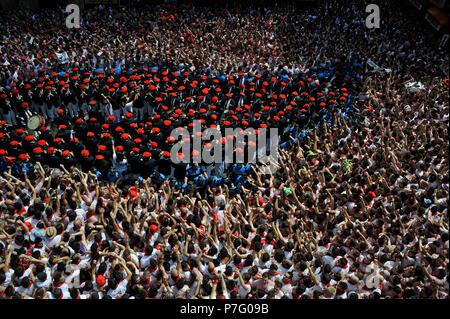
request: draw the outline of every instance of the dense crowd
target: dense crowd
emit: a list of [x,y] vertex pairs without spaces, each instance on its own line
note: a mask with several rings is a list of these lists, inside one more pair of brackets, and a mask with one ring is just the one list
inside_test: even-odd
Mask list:
[[[308,7],[239,7],[151,6],[121,9],[104,7],[84,11],[80,29],[66,29],[62,10],[20,11],[1,13],[0,78],[0,298],[87,299],[117,298],[154,299],[170,298],[233,299],[448,298],[448,57],[432,35],[422,32],[420,24],[389,1],[379,1],[384,13],[380,30],[365,28],[365,4],[348,0]],[[177,141],[169,135],[178,128],[186,128],[192,136],[199,120],[200,130],[238,128],[237,134],[258,134],[264,128],[278,128],[276,173],[263,170],[265,165],[180,162],[174,164],[169,153]],[[201,146],[207,149],[232,143],[236,136],[225,136],[220,139],[203,140]],[[27,129],[29,118],[38,113],[43,124],[36,130]],[[248,139],[233,152],[247,153],[251,143]],[[406,85],[419,82],[415,91]],[[381,67],[375,71],[369,61]]]

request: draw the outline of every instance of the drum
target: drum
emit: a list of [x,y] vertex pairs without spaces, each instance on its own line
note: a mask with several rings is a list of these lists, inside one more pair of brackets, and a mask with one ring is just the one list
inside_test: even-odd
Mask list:
[[27,125],[28,129],[33,130],[35,130],[45,125],[45,119],[43,116],[39,115],[32,115],[28,120]]

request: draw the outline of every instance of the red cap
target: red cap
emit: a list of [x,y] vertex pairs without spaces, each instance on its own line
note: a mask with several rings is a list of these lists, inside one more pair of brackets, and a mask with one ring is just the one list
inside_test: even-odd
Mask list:
[[106,284],[106,280],[104,276],[102,275],[98,275],[96,279],[96,281],[97,285],[101,287],[105,285]]
[[81,151],[81,155],[84,157],[88,157],[90,153],[89,152],[87,149],[85,149]]

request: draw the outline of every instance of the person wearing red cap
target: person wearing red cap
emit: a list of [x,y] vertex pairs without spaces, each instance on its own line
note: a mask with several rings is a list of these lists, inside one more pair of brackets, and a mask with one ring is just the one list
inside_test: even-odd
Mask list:
[[89,171],[94,165],[94,161],[95,159],[93,155],[87,149],[83,149],[80,153],[80,160],[79,160],[81,167],[84,171]]
[[120,176],[124,174],[127,171],[128,167],[128,161],[126,156],[123,152],[117,153],[116,150],[114,140],[112,140],[112,146],[113,154],[112,165],[115,173],[116,173]]

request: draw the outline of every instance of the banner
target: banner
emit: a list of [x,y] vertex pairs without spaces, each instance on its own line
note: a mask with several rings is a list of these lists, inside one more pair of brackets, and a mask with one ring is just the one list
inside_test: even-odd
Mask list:
[[68,54],[66,52],[60,53],[56,53],[55,51],[55,55],[57,56],[58,61],[60,64],[64,64],[69,62],[68,58]]

